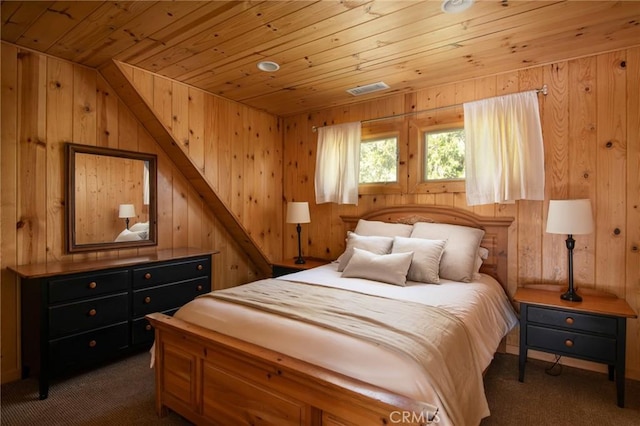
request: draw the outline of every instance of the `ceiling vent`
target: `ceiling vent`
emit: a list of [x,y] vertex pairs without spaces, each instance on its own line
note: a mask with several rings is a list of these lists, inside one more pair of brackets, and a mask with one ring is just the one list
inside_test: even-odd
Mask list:
[[368,85],[360,86],[345,90],[349,93],[354,96],[358,96],[367,94],[383,90],[391,88],[386,83],[382,82],[373,83]]

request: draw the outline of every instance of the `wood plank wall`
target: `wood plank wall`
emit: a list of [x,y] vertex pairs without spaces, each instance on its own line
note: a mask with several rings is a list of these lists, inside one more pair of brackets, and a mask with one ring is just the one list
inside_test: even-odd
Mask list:
[[[344,250],[344,235],[340,215],[357,215],[390,205],[417,203],[445,205],[466,209],[488,216],[512,216],[516,219],[510,230],[509,262],[510,292],[520,285],[536,283],[565,283],[567,270],[564,236],[545,233],[548,199],[590,198],[595,212],[596,230],[592,235],[578,236],[574,259],[574,277],[578,285],[606,290],[626,299],[637,313],[640,309],[640,103],[640,48],[633,48],[468,81],[425,89],[404,96],[398,95],[350,106],[332,108],[285,118],[284,193],[286,201],[310,201],[311,223],[303,226],[303,251],[305,255],[334,259]],[[549,94],[539,98],[545,146],[546,180],[545,201],[524,201],[509,205],[467,206],[464,192],[425,193],[414,190],[409,186],[408,193],[361,195],[357,207],[314,203],[314,174],[317,137],[311,127],[380,117],[453,105],[467,101],[548,86]],[[627,371],[630,376],[640,380],[640,325],[637,319],[628,321]],[[438,110],[405,119],[405,131],[410,132],[410,121],[420,118],[436,124],[455,120],[462,110],[458,107]],[[295,226],[284,224],[284,255],[296,255],[297,246]],[[518,347],[515,332],[507,341],[511,347]],[[416,143],[409,139],[408,152],[416,152]]]
[[[97,71],[49,56],[38,54],[1,42],[2,115],[0,160],[2,168],[0,181],[1,217],[1,378],[3,383],[19,378],[20,365],[19,338],[19,287],[15,276],[5,268],[10,265],[137,255],[160,249],[189,246],[219,250],[220,254],[214,257],[214,287],[219,288],[245,283],[255,278],[255,268],[204,204],[200,197]],[[281,158],[282,136],[277,117],[252,112],[235,103],[203,95],[165,80],[151,86],[154,103],[167,119],[174,122],[174,131],[179,133],[192,158],[202,164],[211,180],[226,195],[229,202],[270,255],[281,256]],[[158,247],[67,255],[64,250],[64,145],[66,141],[151,153],[158,155]],[[154,80],[141,76],[144,85]]]
[[75,162],[75,202],[77,218],[75,225],[77,244],[83,244],[115,241],[126,227],[125,219],[119,218],[119,204],[130,204],[134,206],[135,216],[129,219],[130,228],[135,224],[149,221],[149,206],[144,204],[144,192],[143,185],[145,161],[92,155],[77,152]]
[[[310,201],[312,223],[303,225],[303,254],[335,259],[345,246],[340,214],[358,214],[387,205],[421,203],[467,208],[463,192],[439,193],[415,192],[362,196],[358,207],[313,203],[316,136],[310,126],[360,120],[437,107],[549,85],[549,96],[540,98],[547,166],[547,196],[545,202],[519,202],[514,205],[473,207],[478,214],[513,216],[517,220],[510,230],[510,289],[531,282],[563,282],[566,272],[564,238],[544,233],[548,198],[589,197],[596,211],[597,231],[578,240],[575,258],[575,278],[580,285],[607,289],[626,299],[637,312],[640,307],[640,110],[638,97],[640,76],[640,49],[635,48],[442,86],[345,107],[334,108],[278,119],[140,70],[129,68],[138,88],[151,101],[195,163],[202,166],[209,181],[273,260],[297,254],[297,240],[294,225],[284,224],[283,209],[285,201]],[[7,265],[61,260],[70,257],[64,253],[64,194],[62,142],[66,141],[157,153],[159,162],[159,248],[193,245],[222,251],[216,258],[214,277],[216,287],[239,284],[253,279],[254,272],[187,181],[95,71],[50,57],[39,55],[2,43],[2,175],[1,179],[2,345],[2,381],[19,377],[19,291],[15,278],[6,272]],[[628,375],[640,380],[640,328],[636,319],[628,322]],[[128,255],[153,248],[75,255],[74,258]],[[440,110],[428,115],[433,124],[452,119],[451,113]]]
[[171,132],[182,149],[200,170],[219,197],[234,214],[269,259],[276,260],[282,257],[282,146],[283,132],[280,118],[222,98],[123,63],[122,68],[129,76],[138,91],[154,108],[156,116]]

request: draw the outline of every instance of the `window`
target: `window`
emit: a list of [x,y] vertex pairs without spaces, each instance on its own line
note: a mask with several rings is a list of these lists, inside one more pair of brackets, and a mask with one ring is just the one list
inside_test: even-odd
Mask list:
[[410,192],[418,194],[457,193],[465,192],[465,141],[464,124],[460,121],[461,115],[453,109],[437,117],[430,117],[422,119],[415,119],[410,122],[409,133],[409,139],[411,143],[408,156],[409,160],[408,188]]
[[360,160],[359,183],[364,184],[389,183],[394,183],[398,181],[398,139],[395,135],[389,137],[379,138],[362,141],[360,149]]
[[407,182],[407,167],[406,163],[407,153],[407,134],[404,119],[398,119],[393,121],[375,122],[363,124],[361,137],[359,170],[359,194],[397,194],[406,192]]
[[424,181],[465,179],[465,166],[464,162],[465,150],[465,136],[464,129],[449,129],[451,130],[429,131],[424,133],[424,147],[423,151],[425,156],[424,160],[423,177]]

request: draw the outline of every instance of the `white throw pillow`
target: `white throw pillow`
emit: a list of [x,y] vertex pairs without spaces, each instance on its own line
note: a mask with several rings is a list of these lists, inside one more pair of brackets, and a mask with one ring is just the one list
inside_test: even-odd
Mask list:
[[447,241],[440,263],[439,276],[443,278],[461,282],[469,282],[473,279],[476,262],[476,258],[481,241],[484,235],[484,230],[465,226],[446,224],[419,222],[414,225],[411,237]]
[[124,229],[117,237],[114,242],[133,241],[138,241],[144,239],[141,234],[143,233],[145,234],[147,233],[143,231],[139,232],[133,232],[127,229]]
[[147,231],[149,230],[149,223],[147,222],[138,222],[129,227],[129,230],[132,232]]
[[362,249],[377,254],[385,254],[390,253],[394,238],[381,236],[362,236],[350,231],[347,234],[346,246],[345,251],[338,259],[339,264],[338,269],[339,273],[343,271],[353,255],[353,249],[356,248]]
[[475,263],[475,266],[473,278],[474,282],[482,278],[479,272],[484,260],[488,258],[489,251],[487,248],[483,247],[479,247],[478,250]]
[[413,256],[412,252],[378,255],[358,248],[354,248],[354,254],[342,273],[342,277],[361,278],[403,286],[406,284],[407,273]]
[[413,238],[395,237],[392,249],[392,253],[413,252],[412,262],[407,275],[407,279],[411,281],[430,283],[439,283],[439,270],[441,258],[446,244],[446,240],[434,240],[418,238]]
[[412,225],[397,223],[388,223],[380,221],[372,221],[360,219],[354,232],[359,235],[368,236],[380,236],[393,237],[397,236],[406,237],[410,237],[413,227]]

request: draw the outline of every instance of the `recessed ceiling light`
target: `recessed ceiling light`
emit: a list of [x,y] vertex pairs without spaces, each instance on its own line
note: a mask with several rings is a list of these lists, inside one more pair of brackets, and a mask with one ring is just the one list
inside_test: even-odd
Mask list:
[[280,68],[279,64],[275,62],[269,61],[262,61],[257,64],[258,68],[263,71],[268,72],[274,72],[279,70]]
[[463,11],[471,7],[475,0],[443,0],[441,4],[441,10],[446,13],[458,13]]

